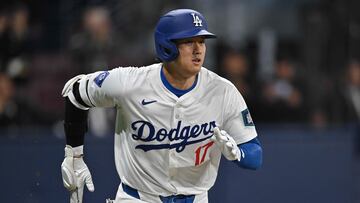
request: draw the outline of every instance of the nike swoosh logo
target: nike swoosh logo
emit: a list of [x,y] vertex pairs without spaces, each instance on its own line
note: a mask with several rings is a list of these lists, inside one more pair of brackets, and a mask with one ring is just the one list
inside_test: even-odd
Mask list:
[[144,98],[141,103],[143,104],[141,105],[147,105],[158,101],[155,100],[147,101],[146,102]]

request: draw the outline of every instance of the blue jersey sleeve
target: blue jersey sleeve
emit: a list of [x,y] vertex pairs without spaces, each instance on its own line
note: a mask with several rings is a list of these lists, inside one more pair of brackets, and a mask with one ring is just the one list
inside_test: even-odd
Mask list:
[[259,168],[262,164],[262,148],[260,142],[257,137],[245,143],[238,145],[239,148],[241,152],[241,158],[240,162],[238,161],[234,161],[238,166],[242,167],[242,168],[255,170]]

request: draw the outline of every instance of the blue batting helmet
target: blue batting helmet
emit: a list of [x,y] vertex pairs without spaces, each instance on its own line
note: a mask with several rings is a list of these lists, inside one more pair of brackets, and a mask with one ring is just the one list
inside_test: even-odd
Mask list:
[[188,38],[198,36],[203,36],[206,38],[215,38],[215,35],[207,31],[207,24],[205,19],[202,14],[194,10],[188,9],[176,9],[178,10],[173,10],[162,16],[157,24],[155,31],[155,45],[156,49],[157,57],[163,61],[167,62],[176,59],[179,53],[176,45],[173,40]]

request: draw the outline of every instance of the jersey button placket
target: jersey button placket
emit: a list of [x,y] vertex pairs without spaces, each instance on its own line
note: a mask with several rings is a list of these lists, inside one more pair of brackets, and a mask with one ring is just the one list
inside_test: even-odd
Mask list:
[[174,149],[170,149],[169,156],[169,163],[170,161],[169,166],[171,167],[175,167],[176,163],[176,155]]
[[[169,164],[170,168],[177,167],[177,155],[176,148],[174,148],[169,150]],[[176,121],[174,122],[176,123],[175,126],[177,126],[177,124],[181,118],[180,110],[179,109],[180,105],[179,103],[175,103],[175,105],[173,107],[174,113],[174,117]],[[169,144],[175,144],[180,140],[173,140],[169,142],[171,143]]]
[[181,105],[178,103],[176,103],[174,107],[175,119],[179,120],[181,118],[180,114],[180,110],[179,109]]

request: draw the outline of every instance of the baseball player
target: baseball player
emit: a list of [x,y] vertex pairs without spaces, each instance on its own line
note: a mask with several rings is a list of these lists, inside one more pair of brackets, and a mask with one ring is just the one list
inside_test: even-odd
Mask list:
[[83,149],[84,137],[87,127],[87,109],[94,107],[116,107],[117,113],[114,148],[116,168],[121,180],[114,202],[183,203],[208,203],[208,191],[213,185],[216,179],[221,155],[243,168],[258,169],[262,162],[262,148],[257,138],[257,134],[247,106],[243,98],[236,88],[229,81],[202,67],[206,51],[205,39],[216,37],[208,31],[206,20],[199,12],[188,9],[180,9],[171,11],[160,18],[155,30],[156,55],[162,62],[143,67],[125,67],[84,75],[79,75],[71,79],[65,84],[62,94],[66,101],[64,125],[66,136],[65,158],[61,166],[64,186],[71,192],[70,202],[82,202],[83,189],[85,184],[89,191],[94,191],[94,186],[89,169],[83,159]]

